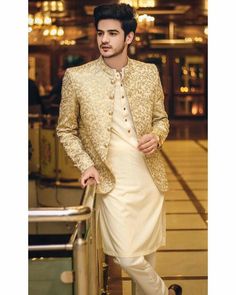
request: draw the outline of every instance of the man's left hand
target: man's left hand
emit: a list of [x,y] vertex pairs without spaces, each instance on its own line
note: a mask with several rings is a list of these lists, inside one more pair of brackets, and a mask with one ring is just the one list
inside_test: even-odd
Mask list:
[[159,145],[159,141],[158,137],[153,134],[144,134],[138,141],[138,149],[146,155],[149,155],[155,152]]

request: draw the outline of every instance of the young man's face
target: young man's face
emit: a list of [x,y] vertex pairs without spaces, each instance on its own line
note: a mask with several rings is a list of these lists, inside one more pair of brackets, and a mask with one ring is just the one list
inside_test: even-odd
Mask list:
[[97,41],[99,50],[101,55],[105,58],[109,58],[117,56],[121,54],[126,50],[127,50],[128,45],[132,42],[133,37],[133,33],[132,32],[127,35],[126,38],[123,29],[122,30],[120,21],[112,19],[104,19],[106,20],[101,20],[98,22],[97,35]]

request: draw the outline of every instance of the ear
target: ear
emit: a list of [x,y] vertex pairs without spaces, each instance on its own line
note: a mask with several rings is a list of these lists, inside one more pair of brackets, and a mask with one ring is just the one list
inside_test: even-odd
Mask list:
[[128,45],[131,44],[134,38],[134,32],[132,32],[128,33],[128,35],[126,37],[126,42]]

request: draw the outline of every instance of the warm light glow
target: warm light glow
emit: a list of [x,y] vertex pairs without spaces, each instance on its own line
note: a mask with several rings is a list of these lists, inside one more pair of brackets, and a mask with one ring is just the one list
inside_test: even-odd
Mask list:
[[155,0],[139,0],[138,3],[139,7],[155,7]]
[[167,60],[166,56],[162,56],[161,59],[163,64],[165,64]]
[[60,45],[67,45],[67,46],[71,45],[75,45],[76,43],[76,41],[74,40],[66,40],[68,39],[60,41]]
[[59,36],[63,36],[64,35],[64,31],[62,27],[58,27],[57,34]]
[[43,25],[43,22],[44,20],[41,12],[39,12],[35,14],[34,23],[35,25],[39,25],[39,26]]
[[43,36],[48,36],[50,32],[49,29],[45,29],[43,32]]
[[128,4],[133,7],[136,8],[138,8],[138,1],[136,0],[120,0],[120,3]]
[[190,76],[194,78],[196,77],[196,72],[194,67],[190,67]]
[[202,114],[200,115],[204,114],[203,105],[201,103],[198,108],[199,114]]
[[204,34],[207,35],[208,35],[208,27],[205,27],[204,30]]
[[42,4],[42,10],[46,12],[49,11],[49,2],[48,1],[44,1]]
[[52,26],[50,30],[50,36],[56,36],[57,34],[57,27],[56,26]]
[[180,87],[180,92],[184,93],[189,91],[188,87]]
[[149,28],[154,26],[154,24],[155,18],[146,14],[142,14],[144,15],[139,15],[138,17],[138,21],[139,27],[147,28],[147,27]]
[[47,25],[51,25],[52,24],[52,20],[50,16],[48,15],[44,15],[44,24]]
[[141,8],[150,7],[155,7],[156,5],[156,1],[154,0],[120,0],[120,3],[123,3],[128,4],[133,7],[136,8],[143,7]]
[[141,22],[145,21],[148,22],[154,22],[155,18],[146,14],[142,15],[139,15],[138,17],[138,21]]
[[196,42],[203,42],[203,38],[201,37],[195,37],[194,40]]
[[50,10],[52,11],[56,11],[57,9],[57,1],[51,1],[50,4]]
[[28,27],[28,33],[31,33],[32,31],[32,27]]
[[198,113],[198,104],[196,103],[195,102],[192,106],[191,112],[194,116],[195,115]]
[[61,1],[43,1],[42,4],[42,11],[47,12],[51,11],[53,12],[57,11],[61,12],[64,11],[64,3]]
[[175,58],[175,63],[179,64],[180,63],[180,59],[179,58]]
[[57,5],[58,11],[62,12],[63,10],[64,12],[64,6],[63,2],[59,1],[57,4],[59,5]]
[[187,42],[193,42],[193,39],[190,37],[186,37],[185,40]]
[[183,74],[186,75],[188,74],[188,72],[186,68],[184,69],[183,70]]
[[135,41],[139,42],[141,39],[139,36],[136,36],[135,39]]
[[28,17],[28,25],[31,26],[34,24],[34,18],[32,14],[29,14]]
[[48,36],[55,37],[60,37],[64,35],[64,29],[62,27],[52,26],[46,29],[44,29],[43,34],[43,36],[48,37]]

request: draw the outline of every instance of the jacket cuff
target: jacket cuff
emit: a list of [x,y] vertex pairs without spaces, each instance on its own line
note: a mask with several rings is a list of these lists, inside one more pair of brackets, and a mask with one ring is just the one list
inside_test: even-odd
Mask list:
[[76,164],[75,166],[80,170],[81,174],[85,173],[83,172],[85,171],[90,167],[94,166],[94,164],[92,160],[88,159],[87,161],[82,161],[84,162],[79,164],[81,165]]

